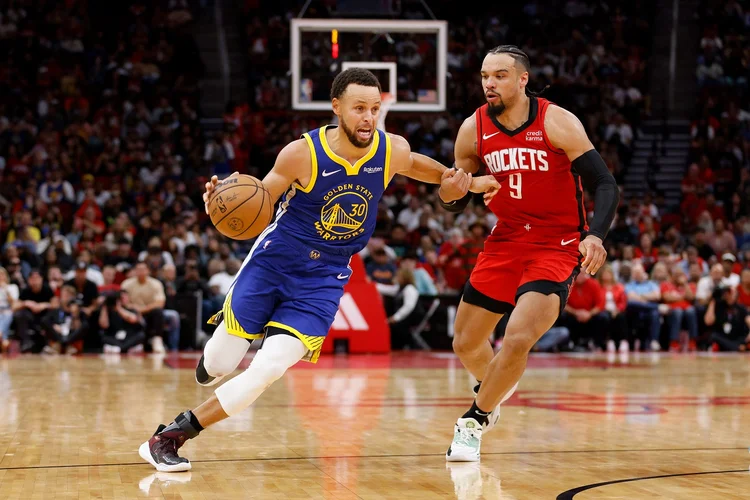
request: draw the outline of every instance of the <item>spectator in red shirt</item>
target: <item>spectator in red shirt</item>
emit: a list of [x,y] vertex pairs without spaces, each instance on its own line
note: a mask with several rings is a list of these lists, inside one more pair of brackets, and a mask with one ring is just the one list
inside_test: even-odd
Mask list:
[[600,285],[603,298],[603,305],[604,312],[608,314],[610,319],[610,327],[606,330],[610,337],[607,342],[607,352],[614,352],[616,344],[619,344],[619,351],[625,353],[629,351],[629,335],[626,312],[627,306],[627,296],[623,285],[617,282],[611,265],[606,265],[598,272],[598,280]]
[[704,183],[700,177],[700,168],[695,162],[689,166],[687,174],[682,181],[681,187],[684,198],[687,200],[690,197],[687,195],[693,195],[697,194],[698,186],[705,187]]
[[641,235],[640,242],[640,246],[635,249],[635,258],[640,260],[645,269],[648,273],[658,259],[658,250],[653,245],[653,241],[650,235],[646,233]]
[[722,206],[717,204],[715,196],[711,193],[707,193],[705,199],[705,209],[710,215],[712,220],[717,221],[715,220],[719,219],[726,222],[726,216],[724,210]]
[[484,243],[487,233],[487,229],[483,223],[477,221],[469,226],[470,237],[463,245],[467,251],[465,260],[466,272],[470,274],[476,263],[478,256],[482,251],[484,247]]
[[100,295],[118,291],[120,290],[120,285],[117,281],[118,277],[117,269],[109,264],[102,269],[103,283],[98,289]]
[[741,271],[740,279],[741,279],[740,283],[737,287],[738,297],[738,303],[750,309],[750,268],[746,268]]
[[716,176],[710,165],[710,162],[708,156],[702,155],[699,161],[699,177],[703,184],[707,187],[713,186],[716,181]]
[[696,340],[698,333],[698,322],[697,313],[693,305],[697,285],[689,282],[686,274],[680,266],[673,266],[670,279],[661,282],[660,289],[662,296],[662,300],[669,308],[667,316],[670,332],[670,351],[677,351],[681,350],[680,333],[683,324],[689,334],[689,351],[696,351]]
[[468,251],[464,245],[465,241],[461,228],[454,228],[449,231],[450,239],[446,241],[441,245],[438,257],[438,264],[443,272],[445,283],[446,293],[460,293],[469,277],[466,263]]
[[579,273],[571,287],[567,303],[557,325],[569,328],[571,339],[576,345],[576,350],[592,349],[600,343],[599,336],[606,330],[605,326],[607,319],[607,315],[602,313],[604,309],[604,295],[598,282],[585,273]]

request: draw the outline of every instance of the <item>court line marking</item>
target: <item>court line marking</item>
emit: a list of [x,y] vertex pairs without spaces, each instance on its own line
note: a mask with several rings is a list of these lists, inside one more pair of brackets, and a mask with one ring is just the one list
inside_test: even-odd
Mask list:
[[631,478],[604,482],[587,485],[568,490],[560,494],[556,498],[556,500],[570,500],[574,498],[574,496],[581,492],[609,485],[622,483],[665,478],[680,477],[704,475],[735,473],[748,473],[748,469],[741,469],[737,470],[711,471],[688,473],[682,473],[652,476]]
[[[718,448],[673,448],[651,449],[621,449],[599,450],[565,450],[531,451],[489,452],[483,452],[482,456],[529,455],[554,454],[599,453],[642,453],[665,452],[688,452],[742,450],[747,450],[747,447],[720,447]],[[444,453],[438,454],[400,454],[378,455],[353,455],[331,456],[308,456],[237,458],[217,459],[191,460],[191,463],[211,463],[269,461],[286,461],[337,459],[364,459],[397,458],[442,457]],[[0,467],[0,471],[5,470],[24,470],[70,468],[149,465],[145,462],[126,462],[124,463],[85,464],[45,465],[13,467]]]

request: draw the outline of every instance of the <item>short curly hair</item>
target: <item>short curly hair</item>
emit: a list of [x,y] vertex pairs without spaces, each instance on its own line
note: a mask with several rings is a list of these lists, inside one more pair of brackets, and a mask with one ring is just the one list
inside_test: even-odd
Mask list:
[[367,69],[354,67],[343,71],[336,76],[333,82],[330,93],[331,99],[337,98],[340,99],[350,84],[356,84],[369,87],[377,87],[379,92],[382,91],[380,83],[375,75]]

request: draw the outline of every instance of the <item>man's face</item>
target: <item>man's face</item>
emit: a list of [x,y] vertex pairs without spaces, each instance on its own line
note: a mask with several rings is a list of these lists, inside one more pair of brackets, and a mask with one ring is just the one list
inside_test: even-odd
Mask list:
[[484,59],[481,70],[481,75],[483,90],[489,107],[489,111],[493,116],[498,116],[518,101],[528,81],[528,73],[524,71],[519,72],[522,68],[518,67],[514,58],[507,54],[488,54]]
[[339,123],[349,140],[355,147],[362,148],[369,147],[374,138],[375,128],[380,111],[381,103],[381,94],[377,87],[373,87],[356,84],[349,84],[341,98],[333,98],[332,105],[334,112],[339,117]]

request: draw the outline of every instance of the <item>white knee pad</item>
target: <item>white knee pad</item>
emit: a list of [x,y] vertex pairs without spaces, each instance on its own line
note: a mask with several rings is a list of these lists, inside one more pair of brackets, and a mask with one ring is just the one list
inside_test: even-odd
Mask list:
[[250,346],[248,340],[228,333],[224,322],[220,322],[214,333],[205,346],[203,366],[207,373],[213,377],[222,377],[231,373],[236,369],[244,357]]
[[304,357],[308,350],[306,346],[296,337],[290,335],[278,334],[265,339],[263,346],[258,352],[249,367],[243,372],[216,389],[215,393],[224,411],[230,416],[237,414],[249,406],[274,382],[280,378],[288,369]]

